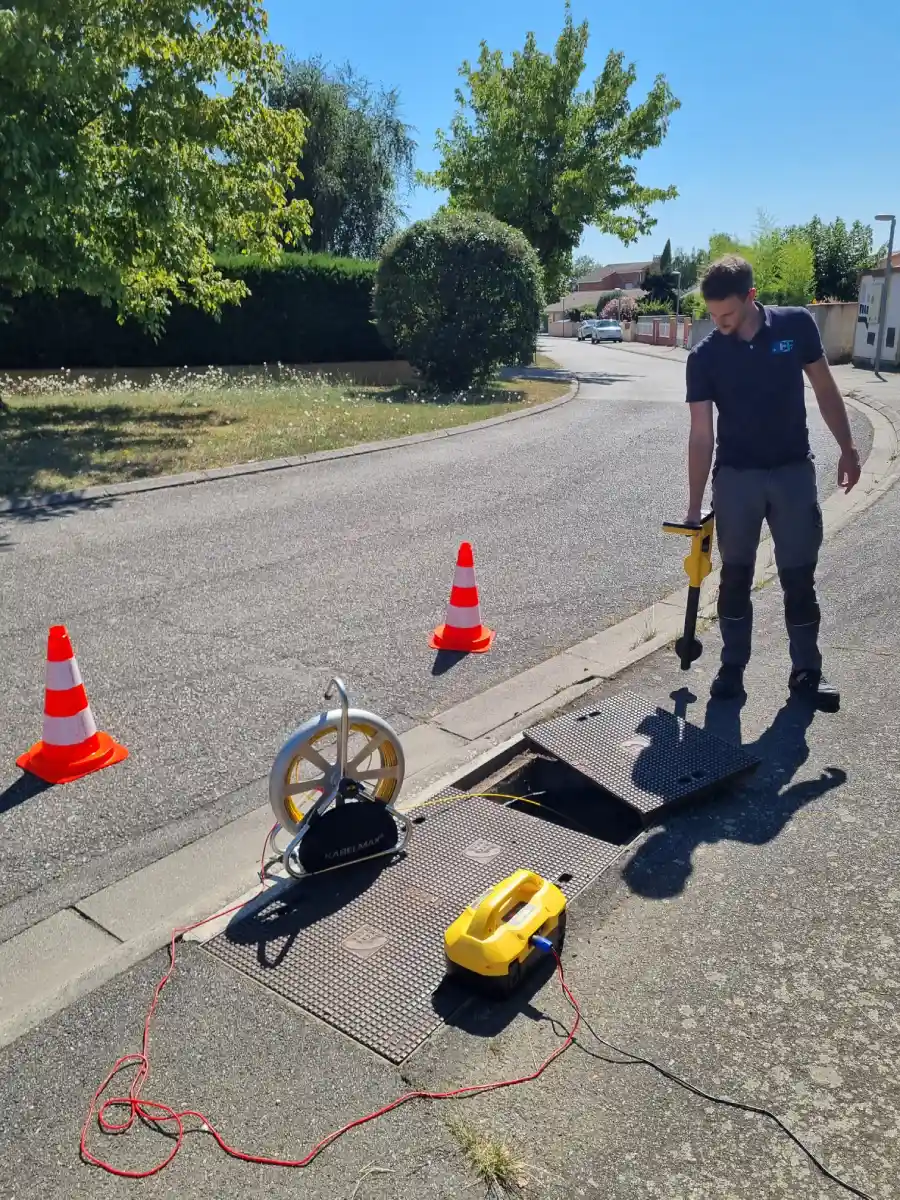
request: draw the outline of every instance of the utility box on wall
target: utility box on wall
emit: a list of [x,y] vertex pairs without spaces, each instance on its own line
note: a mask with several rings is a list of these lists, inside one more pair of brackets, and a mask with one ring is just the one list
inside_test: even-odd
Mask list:
[[[853,364],[859,366],[873,366],[878,338],[879,320],[885,283],[885,266],[879,267],[861,276],[853,351]],[[898,278],[900,263],[900,255],[894,255],[894,264],[888,284],[889,288],[885,310],[884,335],[882,347],[880,365],[887,369],[898,369],[900,365],[900,284]]]

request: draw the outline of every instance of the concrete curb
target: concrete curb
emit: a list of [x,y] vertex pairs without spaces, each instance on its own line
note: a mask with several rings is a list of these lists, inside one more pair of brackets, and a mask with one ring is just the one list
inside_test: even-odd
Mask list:
[[576,378],[564,395],[548,402],[496,417],[473,421],[464,425],[370,443],[364,443],[340,449],[184,473],[107,485],[99,485],[72,491],[48,493],[0,500],[0,515],[69,505],[86,504],[132,495],[296,468],[348,458],[362,456],[472,433],[499,425],[546,413],[573,400],[578,393],[580,385]]
[[[168,943],[174,930],[251,899],[258,891],[259,857],[264,837],[274,818],[267,803],[15,935],[0,946],[0,987],[3,1003],[0,1019],[0,1048]],[[511,762],[525,747],[524,730],[672,642],[681,630],[687,586],[623,621],[407,731],[401,737],[407,759],[405,812],[417,808],[450,784],[469,791]],[[873,444],[858,487],[849,497],[833,493],[822,504],[826,538],[830,538],[891,488],[900,477],[900,415],[884,404],[847,398],[847,402],[865,414],[873,426]],[[761,544],[755,568],[758,587],[777,574],[769,538]],[[714,617],[718,571],[713,572],[702,588],[700,615]],[[207,941],[228,918],[210,922],[190,937]],[[264,796],[265,776],[241,787],[258,786]]]

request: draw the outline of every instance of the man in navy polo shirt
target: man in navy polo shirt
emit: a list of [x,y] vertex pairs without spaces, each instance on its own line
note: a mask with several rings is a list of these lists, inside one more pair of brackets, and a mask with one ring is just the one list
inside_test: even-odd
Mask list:
[[[688,523],[698,523],[707,481],[712,467],[712,496],[721,562],[718,614],[723,643],[720,668],[711,688],[712,696],[727,699],[744,697],[743,673],[751,654],[752,614],[751,590],[763,519],[771,532],[783,596],[792,667],[788,681],[791,692],[824,707],[838,708],[839,692],[824,679],[819,646],[820,611],[814,578],[824,532],[806,420],[803,373],[809,378],[822,416],[839,445],[838,483],[848,493],[860,479],[860,463],[843,400],[829,368],[816,323],[806,308],[759,305],[750,264],[731,254],[709,266],[700,289],[717,328],[690,351],[686,368],[687,398],[691,415],[688,461],[689,489]],[[713,424],[713,406],[717,411],[716,436]]]

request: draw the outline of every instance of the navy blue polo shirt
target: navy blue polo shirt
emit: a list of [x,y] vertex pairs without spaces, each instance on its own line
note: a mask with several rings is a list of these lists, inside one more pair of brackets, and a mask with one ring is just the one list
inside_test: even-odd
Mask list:
[[686,402],[712,401],[717,411],[717,440],[715,466],[767,469],[812,458],[806,416],[803,367],[823,357],[824,351],[819,331],[811,312],[801,307],[758,306],[765,320],[751,341],[714,330],[689,352],[686,371]]

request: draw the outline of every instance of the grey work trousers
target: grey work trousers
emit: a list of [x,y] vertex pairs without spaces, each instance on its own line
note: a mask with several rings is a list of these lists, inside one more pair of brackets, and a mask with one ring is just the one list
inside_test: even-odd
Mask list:
[[796,670],[821,670],[822,661],[818,645],[821,616],[815,586],[815,573],[823,538],[822,512],[818,499],[814,462],[809,460],[770,469],[740,469],[724,466],[716,470],[711,487],[721,565],[718,614],[723,643],[721,663],[745,667],[751,655],[753,612],[751,597],[756,555],[764,519],[771,533],[783,597],[792,666]]

